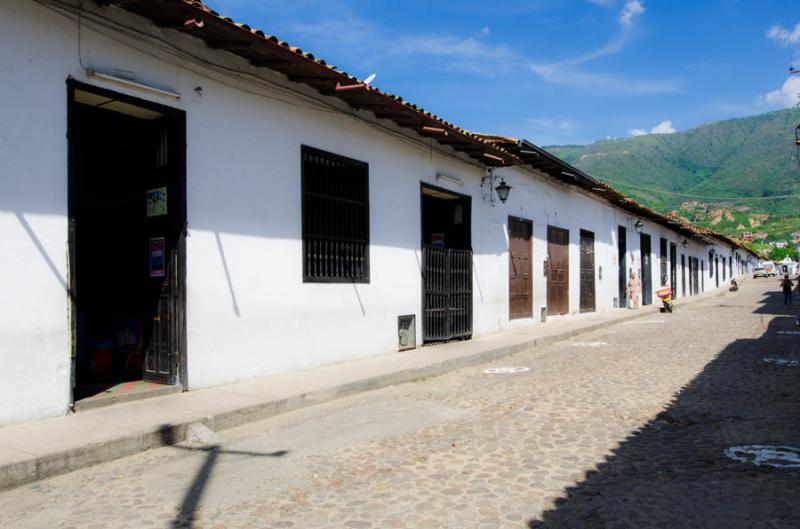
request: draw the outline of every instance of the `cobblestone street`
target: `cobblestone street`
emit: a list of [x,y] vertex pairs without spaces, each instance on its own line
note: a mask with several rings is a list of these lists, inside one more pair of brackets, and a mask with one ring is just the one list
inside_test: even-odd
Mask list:
[[[0,526],[10,528],[112,529],[165,528],[461,528],[800,528],[800,468],[778,468],[734,460],[724,454],[729,447],[749,445],[800,445],[800,367],[786,360],[800,360],[792,311],[784,309],[776,280],[750,280],[736,293],[679,308],[676,312],[631,321],[569,341],[530,350],[503,360],[426,380],[362,394],[219,433],[219,447],[190,445],[163,448],[0,493]],[[485,374],[488,367],[529,367],[529,371]]]

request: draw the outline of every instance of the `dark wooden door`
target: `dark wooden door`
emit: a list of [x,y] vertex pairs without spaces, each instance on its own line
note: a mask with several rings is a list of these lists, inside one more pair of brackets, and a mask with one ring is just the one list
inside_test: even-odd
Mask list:
[[720,285],[719,270],[719,257],[715,255],[714,262],[714,274],[716,278],[716,285],[717,289]]
[[546,271],[547,275],[547,308],[548,314],[559,315],[569,313],[569,230],[548,225],[548,259]]
[[580,298],[580,312],[592,312],[596,310],[595,293],[595,255],[594,246],[595,236],[593,232],[585,230],[580,230],[580,288],[579,292]]
[[672,290],[672,298],[678,298],[677,273],[677,247],[675,243],[670,243],[670,286]]
[[705,268],[704,261],[700,259],[700,293],[704,292],[705,288],[704,284]]
[[686,263],[686,258],[685,254],[681,254],[681,296],[686,297],[687,274]]
[[145,239],[142,250],[146,257],[147,288],[152,292],[148,297],[156,305],[149,311],[153,320],[144,322],[145,341],[146,345],[143,369],[144,380],[166,384],[176,384],[183,331],[183,301],[184,265],[183,254],[185,227],[185,193],[181,176],[182,170],[182,157],[180,151],[183,144],[181,123],[173,119],[164,118],[153,122],[152,168],[144,178]]
[[694,258],[689,256],[689,296],[695,295],[694,284]]
[[627,240],[625,227],[619,225],[618,230],[618,237],[617,241],[618,249],[618,307],[627,307],[627,283],[628,279],[627,264]]
[[531,318],[533,309],[532,304],[532,231],[533,225],[530,221],[509,216],[508,222],[509,242],[509,319]]
[[472,334],[472,250],[467,250],[440,248],[429,245],[423,245],[423,297],[424,301],[423,312],[423,341],[428,342],[449,340],[459,338],[469,338]]
[[642,276],[641,280],[642,288],[642,304],[647,305],[652,304],[652,262],[651,239],[650,234],[641,234],[640,237],[641,262],[642,266]]

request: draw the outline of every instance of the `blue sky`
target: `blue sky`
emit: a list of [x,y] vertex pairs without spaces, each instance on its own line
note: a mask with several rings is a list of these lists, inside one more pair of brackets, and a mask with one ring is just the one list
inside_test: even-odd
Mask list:
[[800,2],[779,0],[440,0],[290,0],[209,0],[211,7],[228,16],[286,40],[360,78],[376,73],[375,86],[407,99],[467,129],[523,137],[541,145],[590,142],[597,139],[687,129],[708,121],[760,113],[796,104],[800,85],[800,76],[789,78],[787,71],[800,40]]

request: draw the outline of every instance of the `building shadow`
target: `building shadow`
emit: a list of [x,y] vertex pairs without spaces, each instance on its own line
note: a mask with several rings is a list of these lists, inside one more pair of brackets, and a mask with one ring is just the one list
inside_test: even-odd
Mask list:
[[[758,466],[729,459],[723,452],[729,447],[755,444],[800,446],[800,367],[787,367],[763,362],[764,357],[800,358],[800,341],[798,337],[777,332],[797,329],[790,318],[773,318],[759,338],[734,340],[672,399],[668,407],[647,424],[631,434],[594,470],[587,472],[583,480],[565,491],[564,496],[539,517],[528,521],[529,528],[637,528],[800,528],[800,469]],[[785,314],[781,292],[767,294],[756,314]]]
[[199,447],[177,445],[176,430],[167,424],[160,429],[163,444],[169,445],[173,448],[190,452],[205,452],[205,460],[188,487],[176,515],[171,524],[172,529],[189,529],[193,527],[196,519],[196,512],[201,503],[214,469],[221,456],[239,456],[247,458],[266,457],[282,457],[288,454],[289,450],[282,450],[271,452],[260,452],[225,449],[218,445],[214,445]]
[[778,288],[776,281],[774,291],[765,292],[761,302],[761,306],[754,311],[755,313],[762,314],[792,316],[796,317],[800,311],[800,295],[795,291],[792,295],[792,305],[786,306],[784,304],[783,292]]

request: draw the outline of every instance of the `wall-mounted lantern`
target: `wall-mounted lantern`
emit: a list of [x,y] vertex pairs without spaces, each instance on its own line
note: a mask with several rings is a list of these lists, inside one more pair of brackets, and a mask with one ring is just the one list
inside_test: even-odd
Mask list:
[[508,198],[510,191],[512,187],[506,183],[502,177],[500,182],[495,188],[495,190],[499,199],[500,199],[501,203],[505,203]]
[[688,240],[684,239],[683,239],[681,243],[681,247],[684,249],[688,248],[689,244]]
[[634,225],[635,231],[640,234],[641,234],[644,226],[644,224],[641,220],[637,220]]
[[[481,184],[481,188],[488,187],[488,193],[484,194],[483,199],[494,207],[496,204],[495,194],[503,204],[507,201],[510,191],[513,188],[505,182],[504,177],[494,174],[494,170],[490,168],[482,179]],[[500,182],[498,184],[497,182],[499,178]]]

